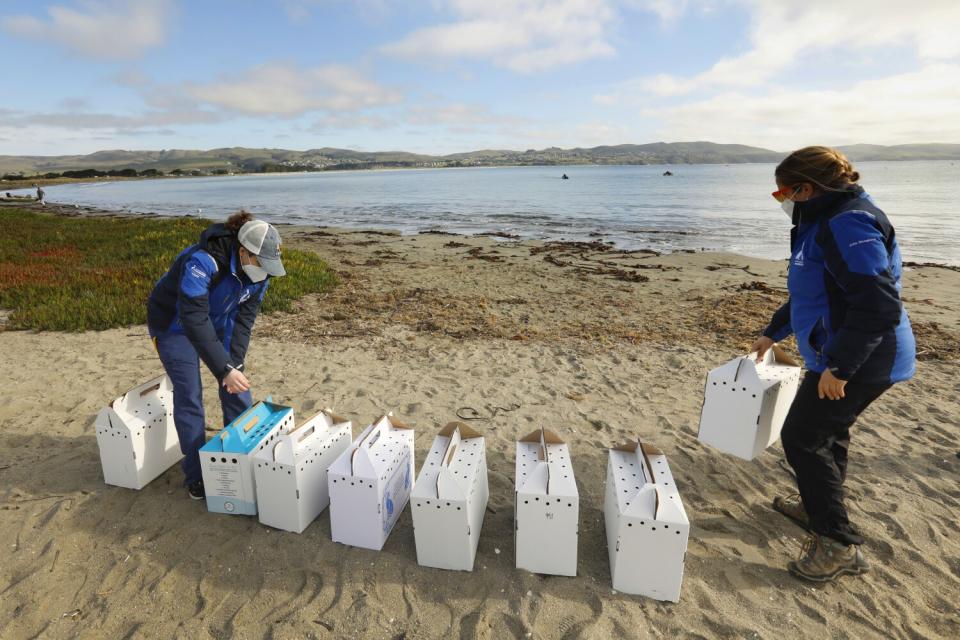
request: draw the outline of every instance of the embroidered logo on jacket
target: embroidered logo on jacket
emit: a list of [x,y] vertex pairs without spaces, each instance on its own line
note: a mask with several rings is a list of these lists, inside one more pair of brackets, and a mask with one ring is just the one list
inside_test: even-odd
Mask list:
[[793,265],[799,267],[803,267],[805,262],[804,252],[805,244],[800,246],[800,248],[793,258]]

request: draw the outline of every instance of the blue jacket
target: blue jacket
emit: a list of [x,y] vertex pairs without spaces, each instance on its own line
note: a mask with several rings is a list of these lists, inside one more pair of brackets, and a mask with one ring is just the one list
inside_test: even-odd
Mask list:
[[169,270],[158,280],[148,300],[148,329],[152,338],[179,332],[187,336],[201,359],[219,380],[232,368],[242,369],[253,325],[268,286],[269,278],[259,283],[251,283],[239,264],[239,244],[235,235],[220,224],[214,224],[203,232],[198,243],[187,248],[177,256]]
[[789,300],[775,314],[763,334],[778,342],[793,333],[808,370],[819,373],[829,368],[837,378],[871,384],[891,384],[909,379],[915,372],[915,341],[910,322],[900,297],[902,268],[900,251],[891,222],[860,186],[845,191],[825,194],[795,205],[788,280]]

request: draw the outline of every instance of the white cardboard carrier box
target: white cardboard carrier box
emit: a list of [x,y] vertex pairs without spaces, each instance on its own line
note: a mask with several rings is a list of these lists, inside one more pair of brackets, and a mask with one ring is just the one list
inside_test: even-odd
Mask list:
[[388,413],[366,428],[357,439],[330,467],[327,475],[330,501],[331,534],[333,541],[353,546],[376,550],[382,548],[409,499],[414,477],[414,429]]
[[690,526],[665,456],[658,448],[638,440],[609,450],[604,506],[605,524],[613,588],[620,592],[675,602],[679,601]]
[[105,483],[139,490],[179,461],[183,457],[173,419],[173,406],[172,383],[166,375],[162,375],[132,389],[100,411],[95,422],[95,429]]
[[739,357],[709,372],[706,382],[698,439],[708,445],[746,460],[752,460],[778,439],[786,417],[798,389],[801,377],[801,368],[777,346],[766,352],[762,362],[756,363],[755,354]]
[[255,455],[255,473],[258,516],[261,523],[283,530],[300,533],[330,504],[326,470],[352,443],[352,427],[351,422],[334,414],[331,410],[325,409],[309,421],[286,434],[280,435],[273,446],[264,448]]
[[265,448],[272,448],[278,438],[294,427],[294,416],[292,408],[272,403],[269,398],[251,406],[202,447],[199,453],[208,511],[228,514],[257,515],[256,479],[254,472],[254,457]]
[[564,441],[551,431],[542,428],[517,441],[516,451],[515,486],[516,493],[515,516],[516,567],[535,573],[572,576],[577,574],[577,553],[579,529],[579,497],[568,448]]
[[423,465],[411,495],[412,512],[418,563],[423,566],[472,572],[489,493],[484,437],[463,422],[450,422],[439,432]]

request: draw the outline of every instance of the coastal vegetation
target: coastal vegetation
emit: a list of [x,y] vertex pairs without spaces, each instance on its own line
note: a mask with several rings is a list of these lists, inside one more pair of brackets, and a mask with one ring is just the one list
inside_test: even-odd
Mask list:
[[[97,330],[144,323],[146,318],[145,302],[154,284],[181,250],[194,242],[211,221],[196,218],[76,217],[38,213],[19,208],[3,207],[0,213],[0,309],[7,313],[6,328],[69,331]],[[290,310],[292,302],[306,294],[324,291],[335,285],[335,276],[316,254],[286,249],[283,260],[289,276],[273,280],[264,301],[263,312]]]

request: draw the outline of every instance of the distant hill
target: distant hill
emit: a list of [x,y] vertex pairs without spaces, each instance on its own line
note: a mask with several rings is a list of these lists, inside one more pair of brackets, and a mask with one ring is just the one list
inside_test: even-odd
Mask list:
[[[124,169],[169,171],[221,172],[299,171],[401,167],[441,167],[474,166],[599,164],[724,164],[779,161],[785,153],[751,146],[702,142],[649,143],[565,149],[554,147],[537,150],[481,150],[437,156],[397,151],[368,152],[334,148],[322,148],[303,151],[236,147],[205,150],[184,150],[172,149],[155,151],[105,150],[86,155],[58,156],[0,156],[0,174],[22,173],[30,175],[87,169]],[[960,160],[960,144],[918,144],[889,146],[871,145],[853,145],[841,148],[855,161],[874,160]]]
[[909,144],[889,146],[862,144],[838,147],[853,161],[890,161],[913,160],[960,160],[960,144],[935,144]]

